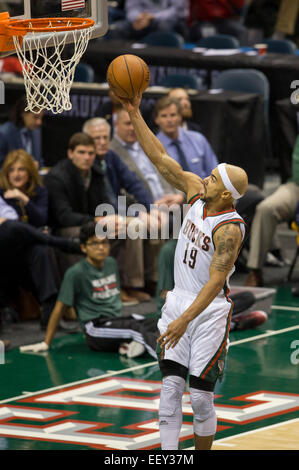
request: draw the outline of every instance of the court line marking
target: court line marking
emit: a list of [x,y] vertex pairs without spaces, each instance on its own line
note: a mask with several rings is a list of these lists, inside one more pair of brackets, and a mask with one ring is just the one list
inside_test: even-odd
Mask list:
[[294,307],[278,306],[274,305],[270,308],[272,309],[283,310],[298,311],[299,311],[299,307]]
[[[142,368],[146,368],[158,364],[157,360],[152,362],[140,365],[117,371],[112,371],[108,373],[86,379],[81,380],[65,384],[62,384],[58,386],[40,390],[35,392],[31,392],[26,394],[22,393],[21,395],[0,401],[0,404],[7,403],[20,399],[26,398],[43,393],[46,393],[61,389],[78,385],[90,382],[97,380],[115,376],[134,371]],[[299,329],[299,325],[295,325],[295,326],[258,335],[243,339],[242,340],[232,341],[229,346],[230,347],[248,342],[259,340],[267,337],[285,333],[291,331]]]
[[36,395],[53,391],[78,385],[83,384],[113,376],[118,375],[140,369],[149,367],[153,365],[158,365],[157,360],[152,362],[143,364],[143,365],[136,366],[125,369],[119,370],[120,371],[115,371],[86,379],[81,380],[69,383],[60,385],[55,387],[51,387],[47,389],[43,389],[39,391],[35,392],[31,392],[24,394],[5,400],[0,400],[0,404],[4,403],[8,403],[8,402],[26,398]]
[[294,326],[279,330],[268,331],[268,332],[263,334],[257,335],[247,338],[231,342],[229,346],[229,347],[240,344],[261,339],[271,336],[282,334],[291,331],[297,330],[299,329],[299,325]]

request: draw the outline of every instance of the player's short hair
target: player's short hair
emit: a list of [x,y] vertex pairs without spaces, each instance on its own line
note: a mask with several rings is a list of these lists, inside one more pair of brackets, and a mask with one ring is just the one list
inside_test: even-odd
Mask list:
[[80,145],[87,146],[91,146],[95,148],[95,144],[94,139],[93,139],[87,134],[82,132],[78,132],[78,133],[73,134],[70,139],[68,145],[68,149],[73,151],[76,147]]
[[163,109],[167,108],[173,104],[175,104],[177,108],[178,113],[181,114],[182,112],[182,110],[181,105],[179,100],[175,98],[167,96],[165,96],[157,101],[154,107],[153,111],[153,115],[154,119],[156,119],[158,115]]

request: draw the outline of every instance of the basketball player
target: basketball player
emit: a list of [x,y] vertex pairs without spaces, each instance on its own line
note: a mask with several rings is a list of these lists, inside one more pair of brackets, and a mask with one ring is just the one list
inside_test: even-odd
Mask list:
[[234,200],[239,198],[245,193],[248,183],[247,175],[242,168],[223,163],[214,168],[209,177],[203,180],[195,174],[183,171],[180,165],[169,156],[160,142],[150,130],[143,119],[139,109],[141,96],[129,100],[120,100],[123,106],[130,115],[138,140],[144,151],[166,180],[171,184],[187,194],[190,207],[182,224],[176,249],[174,274],[175,286],[173,290],[168,292],[158,325],[160,333],[158,341],[159,364],[163,378],[160,397],[159,422],[162,449],[169,450],[178,449],[179,434],[182,423],[182,400],[187,376],[189,372],[190,398],[194,416],[194,437],[196,450],[207,450],[211,448],[216,430],[217,419],[214,407],[214,388],[218,377],[222,374],[228,346],[228,336],[232,304],[228,296],[228,282],[245,235],[245,223],[234,209]]

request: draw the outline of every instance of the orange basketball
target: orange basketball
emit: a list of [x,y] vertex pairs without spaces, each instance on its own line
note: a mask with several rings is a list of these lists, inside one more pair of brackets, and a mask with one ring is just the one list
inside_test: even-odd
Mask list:
[[110,64],[107,71],[107,82],[114,93],[121,98],[126,98],[131,99],[138,93],[142,94],[150,84],[150,72],[148,66],[142,59],[137,56],[129,54],[125,55],[121,55],[115,58]]

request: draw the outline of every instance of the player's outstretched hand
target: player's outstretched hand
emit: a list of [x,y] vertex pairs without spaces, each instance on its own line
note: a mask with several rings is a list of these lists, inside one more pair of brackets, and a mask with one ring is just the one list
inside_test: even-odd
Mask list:
[[20,352],[34,352],[34,353],[47,351],[49,348],[48,344],[43,341],[44,342],[36,343],[31,345],[21,346],[20,348]]
[[116,95],[114,91],[110,89],[110,92],[112,96],[113,97],[122,104],[123,108],[129,113],[139,108],[142,97],[142,95],[136,94],[132,99],[128,99],[122,98],[117,95]]
[[179,317],[179,318],[170,323],[165,333],[160,336],[157,341],[158,341],[163,349],[165,345],[167,349],[172,348],[174,348],[178,343],[181,337],[182,337],[186,330],[189,322],[182,317]]

